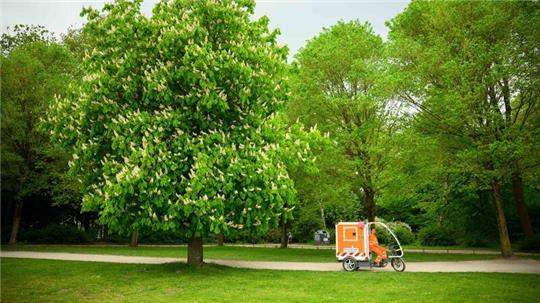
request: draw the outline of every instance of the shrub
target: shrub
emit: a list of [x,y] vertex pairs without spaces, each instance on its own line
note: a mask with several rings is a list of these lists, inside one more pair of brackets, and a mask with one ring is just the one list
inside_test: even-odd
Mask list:
[[521,250],[526,251],[532,251],[536,252],[540,251],[540,234],[536,234],[532,239],[525,240],[521,242]]
[[488,247],[492,241],[489,238],[483,237],[480,235],[470,235],[470,234],[460,238],[457,244],[470,247]]
[[401,222],[391,222],[387,224],[389,228],[393,231],[399,240],[401,244],[409,244],[414,242],[415,240],[415,236],[411,228],[408,224]]
[[[272,243],[280,243],[282,234],[282,232],[281,228],[277,227],[278,228],[273,228],[269,230],[265,236],[265,242]],[[293,241],[297,241],[297,239],[294,239],[294,233],[293,235]]]
[[314,241],[314,233],[315,231],[323,229],[321,226],[320,220],[311,220],[304,218],[305,219],[300,218],[300,220],[296,223],[295,223],[291,229],[291,232],[293,236],[293,241],[297,243],[301,242],[305,243]]
[[110,243],[123,244],[130,243],[131,238],[127,235],[121,235],[114,233],[109,233],[106,239],[100,239],[100,241],[105,241],[103,242]]
[[1,232],[1,242],[3,243],[7,243],[9,241],[11,233],[11,227],[7,227],[9,228],[2,229]]
[[447,246],[456,244],[454,234],[449,228],[445,226],[431,225],[424,227],[420,230],[418,234],[418,238],[421,244],[431,246]]
[[[401,244],[408,244],[414,242],[415,238],[410,226],[407,224],[399,221],[393,222],[386,222],[382,219],[378,219],[377,222],[385,223],[396,236]],[[377,226],[377,235],[379,242],[385,245],[396,242],[395,241],[392,236],[381,226]]]
[[232,243],[245,243],[256,244],[264,242],[262,236],[256,235],[247,230],[234,230],[236,231],[231,231],[231,233],[225,237],[225,242]]
[[92,236],[85,232],[72,225],[67,225],[51,224],[42,229],[34,230],[27,231],[22,233],[20,239],[24,241],[35,243],[67,244],[82,244],[91,242],[94,238]]
[[[139,234],[139,243],[165,243],[169,244],[178,243],[186,243],[190,241],[183,233],[176,231],[141,231]],[[132,236],[128,236],[129,242]]]

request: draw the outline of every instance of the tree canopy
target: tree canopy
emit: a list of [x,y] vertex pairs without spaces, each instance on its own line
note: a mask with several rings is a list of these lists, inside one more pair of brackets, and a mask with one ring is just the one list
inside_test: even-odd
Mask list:
[[[521,163],[531,160],[527,155],[539,147],[525,126],[533,112],[537,110],[539,95],[538,29],[527,26],[537,22],[540,15],[537,5],[530,3],[506,2],[493,3],[485,2],[425,2],[415,1],[402,13],[389,22],[391,53],[396,59],[394,81],[400,98],[420,111],[415,117],[426,133],[436,137],[453,155],[451,167],[461,173],[471,175],[479,188],[490,189],[493,193],[503,255],[512,255],[503,205],[501,183],[508,177],[521,179],[524,167]],[[519,194],[515,192],[515,198],[519,208],[523,206]],[[514,184],[518,192],[523,185]]]
[[2,239],[16,241],[20,225],[20,241],[68,238],[68,242],[96,240],[125,242],[130,234],[133,241],[189,243],[188,263],[201,264],[203,241],[276,241],[279,234],[284,248],[289,230],[296,242],[310,240],[317,229],[331,229],[339,221],[380,220],[394,227],[400,239],[427,245],[494,245],[499,240],[504,256],[512,255],[510,241],[521,241],[521,249],[538,247],[540,219],[540,66],[539,39],[540,7],[537,2],[474,2],[414,1],[387,23],[388,39],[381,38],[369,23],[359,20],[341,21],[320,31],[287,63],[287,47],[278,43],[279,30],[272,30],[267,17],[256,18],[254,0],[165,0],[155,3],[151,14],[143,13],[141,0],[117,0],[98,9],[84,8],[85,26],[56,35],[39,25],[18,25],[1,34],[2,138]]
[[295,198],[294,185],[288,174],[286,164],[294,162],[291,155],[306,163],[309,150],[308,143],[295,136],[295,129],[287,130],[276,112],[287,98],[286,71],[287,48],[278,46],[276,41],[277,31],[269,32],[267,18],[252,20],[254,3],[250,1],[162,1],[156,5],[150,18],[140,12],[140,1],[117,1],[113,4],[106,4],[101,12],[89,9],[84,12],[88,20],[83,32],[95,44],[82,63],[85,75],[82,82],[72,84],[68,97],[58,98],[51,108],[49,122],[51,135],[55,140],[73,148],[73,159],[70,163],[71,172],[79,175],[84,187],[83,208],[99,211],[101,221],[115,231],[126,232],[144,230],[177,230],[196,240],[209,234],[241,229],[261,232],[289,217]]
[[[341,156],[340,173],[350,184],[349,191],[354,192],[363,203],[362,212],[353,212],[352,216],[359,214],[373,222],[375,215],[375,200],[378,190],[378,176],[384,166],[381,154],[382,142],[391,130],[386,115],[386,101],[378,85],[383,75],[383,40],[374,33],[371,25],[356,21],[340,22],[329,28],[324,29],[322,33],[308,42],[306,46],[296,55],[297,72],[294,77],[292,99],[286,110],[293,119],[299,118],[309,124],[317,124],[321,129],[330,133],[336,144],[330,148],[335,150],[332,154]],[[329,159],[323,156],[329,164],[336,158]]]
[[[67,157],[65,152],[50,143],[49,138],[39,127],[40,120],[44,117],[49,105],[55,94],[62,94],[68,82],[72,80],[76,65],[74,57],[62,44],[56,42],[43,27],[33,26],[15,26],[12,32],[3,34],[1,39],[2,51],[1,63],[2,111],[2,143],[1,147],[2,161],[2,195],[5,207],[2,211],[15,216],[6,218],[3,222],[12,222],[10,242],[16,243],[24,201],[33,207],[40,207],[33,202],[33,197],[40,196],[47,197],[43,203],[55,202],[69,204],[77,200],[78,186],[74,185],[71,178],[65,175]],[[55,195],[59,192],[72,192],[72,197]]]

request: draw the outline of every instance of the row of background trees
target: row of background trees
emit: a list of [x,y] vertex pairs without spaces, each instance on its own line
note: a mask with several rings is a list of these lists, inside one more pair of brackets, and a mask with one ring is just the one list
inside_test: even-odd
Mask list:
[[[277,241],[289,227],[297,241],[309,241],[316,229],[332,229],[335,222],[365,219],[404,222],[395,226],[405,239],[431,245],[461,245],[484,246],[500,244],[504,256],[512,255],[510,241],[525,241],[525,248],[540,242],[534,232],[540,225],[540,113],[538,101],[540,97],[540,33],[536,24],[540,24],[540,10],[535,2],[423,2],[413,1],[406,10],[387,23],[390,31],[387,42],[380,38],[368,23],[340,21],[306,43],[289,66],[291,94],[282,111],[293,125],[296,120],[330,134],[331,142],[312,147],[317,156],[318,174],[313,174],[292,166],[288,169],[298,193],[294,219],[283,228],[260,235],[247,232],[229,235],[227,241]],[[86,72],[81,66],[85,52],[93,48],[92,37],[73,29],[59,39],[41,27],[18,26],[2,37],[2,241],[17,242],[17,234],[27,241],[46,241],[46,229],[74,242],[100,239],[126,241],[126,236],[108,235],[107,224],[100,223],[96,211],[81,212],[82,190],[77,178],[66,173],[71,153],[51,142],[40,121],[46,119],[53,96],[64,94],[70,82],[80,81]],[[180,233],[144,231],[140,235],[142,241],[187,241]]]

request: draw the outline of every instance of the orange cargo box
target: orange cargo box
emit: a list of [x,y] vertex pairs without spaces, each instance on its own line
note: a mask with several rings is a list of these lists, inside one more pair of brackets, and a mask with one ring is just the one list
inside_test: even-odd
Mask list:
[[346,256],[351,256],[360,261],[368,258],[369,251],[368,250],[368,236],[366,232],[366,227],[364,222],[341,222],[336,225],[336,256],[338,261],[342,261]]

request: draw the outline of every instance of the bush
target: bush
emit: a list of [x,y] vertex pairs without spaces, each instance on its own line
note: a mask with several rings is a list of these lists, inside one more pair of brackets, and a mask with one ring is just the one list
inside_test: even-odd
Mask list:
[[6,243],[9,242],[10,237],[11,233],[11,227],[7,227],[9,228],[2,229],[1,232],[1,241],[2,243]]
[[[401,244],[407,244],[411,243],[415,241],[415,237],[410,226],[407,224],[399,221],[393,222],[386,222],[381,219],[377,219],[378,222],[385,223],[396,236]],[[376,226],[377,232],[377,236],[380,243],[387,245],[396,242],[387,230],[380,226]]]
[[401,244],[409,244],[414,242],[415,240],[415,236],[411,228],[408,224],[401,222],[391,222],[386,225],[394,232]]
[[35,243],[65,244],[82,244],[91,242],[94,238],[82,230],[80,230],[76,227],[71,225],[67,225],[51,224],[42,229],[28,231],[22,232],[20,236],[20,240]]
[[540,234],[536,234],[532,239],[525,240],[521,242],[521,250],[526,251],[540,252]]
[[254,244],[263,243],[264,241],[262,237],[263,236],[256,235],[252,233],[247,230],[232,230],[229,234],[225,236],[225,242],[228,243],[247,243]]
[[481,235],[467,235],[464,237],[460,238],[457,244],[470,247],[489,247],[489,246],[492,241],[485,237],[486,236],[482,237]]
[[98,239],[101,241],[107,243],[123,244],[130,243],[131,237],[127,235],[117,235],[119,234],[109,232],[106,239]]
[[421,229],[418,234],[418,238],[421,244],[431,246],[448,246],[456,244],[454,234],[449,228],[445,226],[430,225]]
[[[268,231],[264,238],[264,242],[271,243],[279,243],[281,242],[282,230],[280,227],[276,227],[278,228],[273,228]],[[294,239],[294,233],[293,235],[293,241],[297,241],[297,239]]]
[[[141,231],[139,234],[139,243],[152,243],[169,244],[186,243],[190,242],[188,238],[180,232],[170,231]],[[127,237],[128,241],[132,240],[131,239],[131,235]]]

